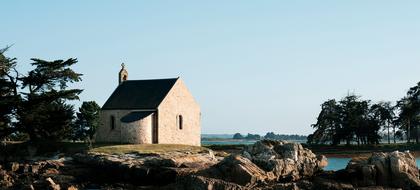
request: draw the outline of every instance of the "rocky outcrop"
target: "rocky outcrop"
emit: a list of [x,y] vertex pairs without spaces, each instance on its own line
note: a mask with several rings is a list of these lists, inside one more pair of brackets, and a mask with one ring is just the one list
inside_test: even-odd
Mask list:
[[264,140],[256,142],[254,145],[247,146],[242,153],[242,155],[250,160],[265,171],[270,172],[275,176],[277,181],[282,181],[286,182],[295,181],[305,177],[311,177],[315,172],[319,171],[328,164],[327,159],[323,156],[316,156],[311,150],[304,148],[298,143],[289,142],[283,141]]
[[[248,146],[241,154],[231,155],[225,158],[217,164],[193,174],[202,178],[199,179],[212,179],[222,180],[239,185],[243,187],[255,189],[255,188],[270,187],[273,189],[299,189],[295,182],[300,179],[312,177],[317,172],[327,165],[327,161],[325,157],[321,156],[318,157],[309,150],[303,148],[299,143],[291,143],[283,141],[277,141],[266,140],[257,142],[253,145]],[[189,178],[179,181],[182,183],[197,183],[197,178]],[[218,183],[220,187],[223,183]],[[213,184],[211,183],[202,183],[205,184]]]
[[107,174],[112,173],[112,176],[106,175],[101,176],[101,178],[106,179],[110,177],[112,181],[124,181],[139,185],[164,185],[174,183],[177,177],[188,175],[207,168],[217,163],[218,159],[214,155],[210,149],[209,151],[198,153],[171,152],[159,154],[118,154],[120,155],[97,153],[77,154],[73,156],[78,163],[88,165],[96,170],[100,171]]
[[6,170],[2,170],[0,166],[0,187],[7,188],[12,187],[14,183],[14,179],[8,174]]
[[143,189],[192,190],[246,190],[250,189],[255,190],[310,190],[326,189],[330,190],[355,189],[365,190],[388,189],[420,189],[419,172],[413,156],[409,153],[396,152],[388,153],[375,153],[369,158],[358,160],[352,160],[345,169],[337,171],[321,171],[328,163],[325,157],[321,155],[317,156],[307,149],[302,148],[300,144],[281,141],[272,141],[264,140],[247,147],[242,151],[223,158],[215,157],[211,150],[196,153],[184,152],[169,152],[158,154],[117,154],[81,153],[68,157],[63,157],[59,159],[16,162],[7,162],[0,166],[0,189],[65,189],[69,190],[82,189]]
[[180,178],[177,180],[175,189],[184,190],[250,190],[250,188],[248,187],[242,186],[235,183],[230,182],[220,179],[218,179],[206,177],[194,175],[189,175],[191,176],[187,176]]
[[13,162],[6,164],[6,167],[0,167],[0,189],[50,189],[52,190],[69,189],[75,190],[78,187],[71,185],[77,182],[74,178],[58,171],[61,170],[67,160],[63,158],[64,159],[54,160],[39,161],[28,163],[23,163]]
[[354,186],[361,187],[373,186],[396,187],[406,189],[420,189],[419,170],[416,165],[415,159],[412,154],[405,152],[400,152],[396,151],[391,153],[373,153],[373,155],[367,159],[355,161],[351,160],[344,171],[346,176]]
[[263,170],[253,163],[248,159],[240,155],[232,155],[227,157],[217,164],[205,170],[200,171],[195,175],[199,175],[212,178],[215,178],[238,184],[244,186],[249,187],[253,187],[259,184],[263,184],[274,180],[275,178],[272,173],[268,173]]

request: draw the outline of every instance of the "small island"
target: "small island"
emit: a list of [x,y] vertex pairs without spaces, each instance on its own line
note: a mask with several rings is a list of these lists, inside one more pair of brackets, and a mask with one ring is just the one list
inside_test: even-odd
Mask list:
[[103,1],[96,0],[48,1],[0,1],[2,23],[0,31],[0,139],[0,190],[420,190],[420,26],[419,1],[229,1]]

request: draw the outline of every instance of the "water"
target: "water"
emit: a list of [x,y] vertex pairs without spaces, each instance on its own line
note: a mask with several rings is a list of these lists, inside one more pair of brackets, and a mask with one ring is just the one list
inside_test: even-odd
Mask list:
[[231,140],[227,141],[229,140],[223,141],[210,141],[202,140],[201,143],[203,145],[248,145],[253,144],[257,141],[253,140],[255,141],[248,141],[244,140],[238,141]]
[[324,170],[337,170],[344,169],[347,165],[351,158],[340,158],[328,157],[328,163],[327,167],[324,168]]
[[[329,157],[328,160],[328,166],[323,169],[326,170],[337,170],[344,169],[347,165],[351,158],[339,158]],[[419,168],[420,166],[420,158],[416,158],[416,163]]]
[[[222,140],[202,140],[201,143],[203,145],[248,145],[253,144],[258,140],[240,140],[228,139],[224,139]],[[303,143],[307,142],[304,140],[285,140],[291,142]]]

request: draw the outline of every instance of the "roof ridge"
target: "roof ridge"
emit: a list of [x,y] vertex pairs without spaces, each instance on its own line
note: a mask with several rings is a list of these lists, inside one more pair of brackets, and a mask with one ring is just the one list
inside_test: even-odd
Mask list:
[[179,79],[179,77],[177,78],[163,78],[149,79],[142,79],[128,80],[127,80],[123,82],[130,81],[149,81],[164,80],[175,80]]

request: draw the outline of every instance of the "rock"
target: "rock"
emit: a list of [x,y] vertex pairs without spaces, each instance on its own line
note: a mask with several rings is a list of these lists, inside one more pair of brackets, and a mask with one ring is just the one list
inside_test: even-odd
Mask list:
[[419,170],[416,164],[416,162],[414,156],[408,152],[403,153],[401,152],[396,151],[389,154],[388,155],[389,157],[392,181],[393,186],[406,188],[411,187],[418,189],[420,189]]
[[41,167],[40,165],[36,164],[32,164],[30,167],[30,172],[34,174],[37,174],[38,172]]
[[313,185],[312,182],[305,180],[300,180],[302,181],[287,183],[279,183],[272,185],[265,186],[260,189],[262,190],[306,190],[313,189]]
[[354,161],[354,160],[350,161],[345,170],[343,176],[348,176],[351,182],[354,186],[361,187],[376,186],[393,187],[397,187],[405,189],[420,189],[419,171],[416,165],[415,158],[408,152],[404,153],[396,151],[391,153],[373,153],[372,156],[367,159]]
[[52,168],[59,169],[59,168],[64,166],[63,162],[62,162],[58,160],[47,160],[45,166],[45,167],[50,168]]
[[16,162],[11,162],[8,164],[8,168],[11,172],[15,172],[19,170],[20,166],[20,164]]
[[349,175],[347,176],[352,176],[352,178],[350,178],[351,183],[355,186],[360,187],[374,186],[377,184],[376,181],[376,170],[375,165],[370,164],[366,163],[360,164],[362,162],[354,162],[350,161],[347,166],[346,170]]
[[74,157],[74,161],[87,165],[100,172],[98,176],[104,179],[110,178],[112,176],[107,176],[106,173],[113,173],[112,178],[117,181],[123,181],[139,185],[164,185],[174,183],[177,177],[180,176],[188,175],[199,170],[208,168],[208,167],[217,163],[217,159],[215,159],[213,155],[208,152],[198,153],[196,154],[180,152],[170,152],[172,153],[154,154],[133,154],[115,155],[95,153],[83,154],[76,154]]
[[299,143],[295,143],[283,141],[265,140],[256,142],[254,145],[248,145],[242,153],[243,156],[249,159],[254,163],[267,172],[272,172],[278,181],[289,182],[298,180],[304,177],[311,177],[315,172],[319,171],[328,164],[327,160],[325,156],[317,156],[310,150],[302,147]]
[[349,183],[345,183],[337,181],[330,179],[319,178],[315,178],[313,182],[313,187],[312,189],[316,190],[320,189],[318,190],[353,190],[355,189],[353,185]]
[[50,175],[45,177],[51,177],[54,181],[56,184],[60,184],[60,185],[64,190],[66,187],[70,187],[75,181],[76,183],[76,180],[74,176],[67,175],[63,175],[62,174],[58,175]]
[[72,185],[73,186],[68,187],[67,190],[78,190],[78,188]]
[[13,186],[14,182],[13,178],[4,170],[1,170],[0,168],[0,188],[3,187],[9,187]]
[[317,158],[318,162],[319,160],[318,166],[321,168],[323,168],[327,166],[328,165],[328,161],[326,157],[327,156],[322,155],[318,155]]
[[274,177],[272,173],[268,173],[263,170],[256,165],[248,159],[240,155],[230,155],[217,164],[209,168],[198,173],[198,174],[206,177],[215,178],[238,184],[244,186],[249,187],[253,187],[259,184],[274,180]]
[[209,150],[208,152],[195,154],[177,155],[176,154],[171,156],[167,155],[163,155],[162,157],[168,159],[173,163],[175,167],[180,167],[195,168],[199,167],[203,168],[208,167],[217,163],[218,160],[215,157],[213,151]]
[[46,187],[50,190],[60,190],[60,185],[57,184],[49,177],[44,180],[46,181],[48,186]]
[[59,174],[59,171],[57,169],[53,168],[49,168],[44,171],[44,175],[48,175],[55,174],[53,175],[58,174]]
[[21,164],[18,171],[16,172],[21,173],[28,173],[30,168],[30,165],[28,164]]
[[176,187],[175,189],[190,190],[251,190],[250,188],[246,187],[233,183],[224,181],[224,180],[200,176],[190,175],[191,176],[186,176],[181,178],[177,180]]
[[264,190],[300,190],[300,189],[297,185],[296,183],[280,183],[278,184],[277,184],[269,188],[264,188]]
[[23,189],[30,190],[35,190],[35,189],[32,184],[28,185]]

